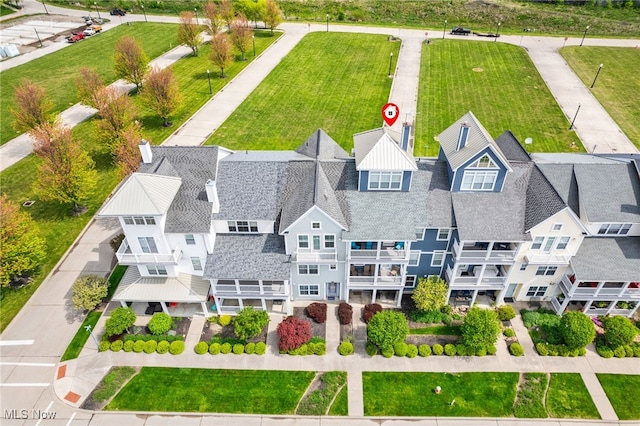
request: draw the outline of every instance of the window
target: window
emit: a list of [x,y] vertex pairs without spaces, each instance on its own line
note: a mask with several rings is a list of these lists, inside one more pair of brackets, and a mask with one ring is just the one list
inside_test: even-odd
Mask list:
[[548,237],[544,245],[543,251],[548,253],[549,252],[551,251],[553,247],[556,240],[556,237]]
[[485,154],[485,155],[468,166],[468,167],[475,168],[491,168],[495,169],[499,168],[497,166],[489,156]]
[[327,249],[331,249],[335,248],[335,235],[324,235],[324,248]]
[[414,275],[407,275],[405,281],[405,287],[411,288],[415,288],[416,282],[416,276]]
[[124,223],[128,225],[133,225],[134,223],[133,217],[128,216],[124,216],[126,217],[123,217]]
[[158,250],[153,237],[138,237],[138,240],[141,247],[142,252],[145,253],[158,253]]
[[134,217],[135,224],[138,225],[144,225],[145,223],[144,218],[142,217]]
[[410,251],[409,261],[408,266],[417,266],[419,263],[421,252],[419,251]]
[[440,241],[448,241],[450,236],[450,229],[448,228],[439,228],[438,231],[437,237],[436,239]]
[[315,296],[319,295],[319,285],[315,284],[309,284],[305,285],[299,285],[299,295],[302,296]]
[[369,189],[395,190],[399,190],[401,187],[402,177],[403,171],[397,172],[369,172]]
[[536,271],[536,275],[539,276],[544,276],[542,275],[550,276],[554,276],[557,271],[558,266],[539,266]]
[[527,263],[523,263],[522,265],[521,263],[520,270],[521,271],[525,271],[527,269],[528,265]]
[[311,228],[315,230],[321,229],[321,223],[319,222],[313,221],[315,222],[311,222]]
[[571,237],[567,236],[557,237],[545,237],[539,236],[534,238],[531,248],[533,250],[538,250],[542,249],[543,252],[548,253],[555,249],[562,250],[566,249]]
[[330,264],[329,267],[330,270],[337,270],[337,264]]
[[298,274],[301,275],[318,275],[319,273],[319,266],[317,265],[307,265],[299,264],[298,267]]
[[313,249],[316,250],[320,250],[320,242],[321,236],[319,235],[314,235],[312,236],[313,240]]
[[228,221],[229,232],[238,233],[257,233],[258,229],[257,222],[255,221]]
[[140,217],[138,216],[134,217],[128,216],[124,216],[123,219],[126,225],[154,225],[156,224],[155,219],[154,217]]
[[424,238],[424,228],[415,228],[416,239],[419,240],[423,240]]
[[535,237],[532,244],[531,249],[536,250],[540,249],[544,240],[544,237]]
[[309,236],[307,235],[301,234],[303,235],[298,235],[298,248],[300,248],[304,249],[309,248]]
[[185,240],[187,245],[195,245],[196,243],[195,238],[193,234],[185,234]]
[[202,270],[202,266],[200,258],[196,257],[192,257],[191,260],[192,266],[194,271],[200,271]]
[[431,265],[433,267],[439,267],[443,265],[445,256],[445,252],[443,251],[434,251],[432,258]]
[[545,294],[548,288],[547,286],[532,286],[528,288],[526,295],[528,297],[543,297]]
[[556,224],[554,224],[552,229],[554,230],[552,231],[559,231],[561,230],[563,225],[560,223]]
[[147,225],[154,225],[156,224],[155,219],[154,217],[145,217],[145,221]]
[[160,275],[165,276],[167,275],[167,271],[165,266],[157,265],[147,265],[147,270],[149,275]]
[[493,190],[497,179],[498,171],[475,171],[465,170],[462,181],[461,190],[480,190],[489,191]]
[[561,236],[555,249],[562,250],[566,249],[567,246],[569,241],[570,241],[570,237],[566,236],[563,236],[562,238]]
[[627,235],[632,225],[630,224],[602,224],[598,232],[599,235]]

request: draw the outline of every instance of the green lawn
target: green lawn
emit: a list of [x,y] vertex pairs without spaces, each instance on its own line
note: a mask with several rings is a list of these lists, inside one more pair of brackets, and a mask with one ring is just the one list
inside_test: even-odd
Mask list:
[[329,411],[329,415],[334,416],[348,416],[348,389],[346,383],[340,391],[334,401]]
[[600,64],[604,65],[592,90],[594,95],[633,143],[636,147],[640,148],[640,97],[636,95],[640,92],[640,75],[637,71],[640,67],[640,54],[637,48],[571,46],[560,50],[561,54],[586,86],[590,87],[594,80]]
[[[519,373],[463,373],[459,374],[439,373],[399,373],[363,372],[364,412],[365,416],[430,416],[481,417],[508,417],[512,415]],[[438,396],[434,392],[436,385],[443,389]]]
[[[295,414],[307,416],[320,416],[327,415],[338,392],[346,385],[347,377],[347,372],[338,371],[325,372],[320,374],[319,379],[321,383],[320,388],[306,394],[299,404]],[[341,410],[338,406],[335,411]]]
[[133,23],[129,25],[122,25],[56,52],[2,72],[0,80],[0,135],[0,145],[19,135],[12,128],[13,117],[8,111],[15,106],[13,91],[23,78],[29,79],[44,87],[54,106],[55,111],[60,112],[77,102],[74,80],[80,68],[84,66],[96,68],[107,83],[117,80],[113,68],[113,53],[115,44],[125,35],[133,36],[139,41],[149,58],[155,58],[176,45],[176,31],[177,25],[157,23]]
[[415,155],[437,155],[439,145],[433,138],[444,130],[468,111],[472,111],[494,138],[510,129],[521,142],[528,137],[534,138],[530,150],[536,152],[570,152],[570,143],[574,142],[582,149],[579,139],[572,132],[568,131],[569,123],[525,51],[519,47],[503,43],[492,43],[464,40],[436,40],[428,45],[423,45],[416,124]]
[[552,373],[546,402],[548,411],[552,417],[561,418],[587,418],[600,419],[599,414],[579,373]]
[[602,386],[617,415],[620,420],[640,420],[640,404],[637,403],[640,399],[640,375],[606,374],[596,374]]
[[15,13],[15,11],[9,8],[4,6],[5,5],[0,5],[0,16],[4,16],[9,15]]
[[516,400],[514,404],[514,415],[518,418],[547,418],[548,414],[544,402],[545,394],[548,382],[548,378],[546,373],[524,373],[522,382],[516,396]]
[[92,395],[92,399],[97,402],[103,402],[108,400],[113,397],[126,381],[135,374],[135,370],[133,367],[125,366],[119,367],[112,367],[95,389]]
[[167,412],[206,412],[260,414],[293,414],[300,399],[316,374],[311,371],[288,371],[230,370],[171,368],[143,367],[140,372],[127,384],[104,409],[109,410],[150,411]]
[[381,109],[388,99],[392,81],[388,78],[389,58],[391,52],[397,57],[400,43],[388,42],[386,37],[381,35],[326,33],[310,33],[282,61],[217,131],[207,142],[233,149],[295,149],[318,128],[322,128],[343,147],[350,150],[354,133],[382,126]]
[[437,326],[433,326],[421,328],[412,328],[409,330],[409,334],[430,335],[454,335],[461,336],[461,326],[455,326],[439,325]]

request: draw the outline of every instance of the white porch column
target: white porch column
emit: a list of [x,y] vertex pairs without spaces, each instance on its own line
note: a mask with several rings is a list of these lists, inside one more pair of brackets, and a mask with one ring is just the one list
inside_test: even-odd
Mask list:
[[494,246],[495,242],[489,242],[488,246],[487,247],[487,252],[485,256],[485,260],[487,260],[490,258],[493,248],[493,244]]
[[402,294],[402,290],[398,290],[397,292],[396,303],[396,307],[400,307],[401,305]]
[[633,317],[634,313],[637,311],[640,306],[640,302],[635,302],[635,306],[627,316],[629,318]]
[[629,281],[625,282],[617,296],[619,297],[623,296],[626,291],[628,290],[629,286],[631,283],[632,282]]
[[496,306],[498,306],[505,302],[502,300],[504,299],[504,295],[509,284],[507,284],[506,287],[499,291],[498,295],[496,297]]
[[471,308],[473,307],[476,299],[477,297],[478,291],[477,289],[473,291],[473,295],[469,305],[470,309]]
[[600,291],[603,287],[605,283],[604,281],[600,281],[598,284],[594,293],[594,297],[595,296],[599,295]]
[[214,299],[217,316],[221,314],[220,308],[222,304],[222,303],[221,299],[217,296],[214,295]]
[[291,310],[290,299],[286,297],[285,302],[286,315],[291,315]]
[[200,302],[205,318],[208,318],[210,315],[206,305],[206,302]]
[[583,307],[583,313],[587,314],[586,313],[590,308],[592,304],[593,300],[590,300],[586,302],[586,303]]
[[615,307],[617,302],[615,300],[613,301],[612,301],[608,307],[606,314],[606,315],[610,314],[610,313]]
[[[264,289],[263,280],[258,280],[259,286],[259,293],[260,295],[264,295]],[[264,306],[264,303],[263,304]],[[264,310],[264,307],[263,308]]]
[[127,303],[124,301],[120,301],[121,307],[125,308],[127,307]]
[[262,310],[266,311],[267,309],[266,302],[264,298],[260,298],[261,302]]
[[377,289],[373,289],[372,292],[372,299],[371,304],[376,303],[377,293]]
[[[481,265],[481,271],[477,278],[476,283],[477,284],[479,284],[484,276],[484,275],[486,268],[486,266],[488,265],[485,264]],[[474,267],[474,273],[475,271],[476,267],[475,269]]]
[[167,307],[166,302],[162,301],[160,303],[164,313],[169,315],[169,312]]
[[567,307],[570,302],[570,298],[567,296],[566,296],[561,305],[559,314],[562,314]]

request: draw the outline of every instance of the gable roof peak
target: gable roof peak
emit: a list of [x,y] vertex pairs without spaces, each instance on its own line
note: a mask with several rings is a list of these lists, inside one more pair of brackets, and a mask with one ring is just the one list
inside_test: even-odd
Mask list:
[[345,158],[349,157],[348,153],[334,140],[323,130],[319,128],[301,145],[296,150],[295,152],[317,160],[331,160],[337,158]]
[[415,158],[401,147],[399,143],[400,137],[398,133],[384,127],[354,134],[354,147],[357,170],[417,170]]

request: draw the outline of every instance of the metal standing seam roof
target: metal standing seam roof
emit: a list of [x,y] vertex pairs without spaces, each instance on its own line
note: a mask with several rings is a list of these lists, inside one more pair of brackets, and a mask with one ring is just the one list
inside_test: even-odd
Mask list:
[[180,274],[175,277],[141,277],[132,282],[128,283],[120,284],[116,293],[112,299],[116,301],[138,302],[157,301],[166,301],[182,303],[193,303],[206,302],[207,300],[210,287],[210,282],[198,276],[187,274]]
[[178,177],[141,173],[134,173],[128,177],[122,185],[118,188],[113,196],[106,201],[99,214],[101,216],[144,215],[164,215],[168,210],[180,188],[182,183],[182,179]]
[[399,146],[399,145],[385,129],[381,128],[366,132],[359,133],[354,135],[354,145],[356,164],[357,170],[417,170],[415,159],[408,153]]
[[640,282],[640,237],[618,237],[614,238],[602,237],[592,237],[584,239],[576,254],[571,261],[572,266],[578,280],[585,281],[625,281]]

